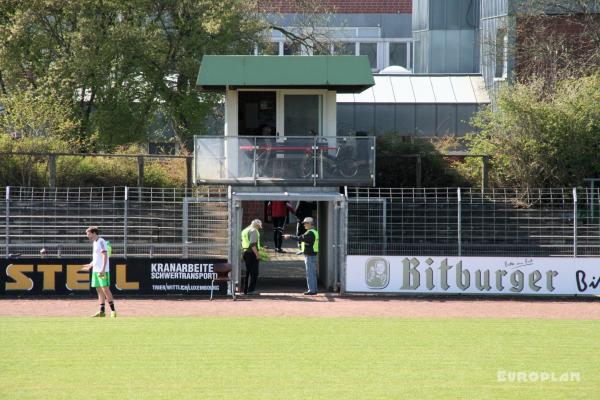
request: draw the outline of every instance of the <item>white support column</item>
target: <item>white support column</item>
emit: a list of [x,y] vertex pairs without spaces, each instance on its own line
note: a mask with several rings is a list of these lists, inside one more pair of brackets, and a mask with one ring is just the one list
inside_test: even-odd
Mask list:
[[324,136],[337,136],[337,114],[336,91],[327,91],[324,96],[323,119],[323,128],[324,132],[321,134]]
[[230,90],[228,87],[226,91],[225,102],[225,117],[224,136],[237,136],[239,127],[238,126],[238,92],[235,90]]
[[[238,136],[239,132],[238,119],[239,99],[237,90],[231,90],[227,86],[225,100],[225,117],[224,136]],[[229,178],[239,176],[238,172],[239,141],[235,140],[225,140],[224,144],[225,148],[223,150],[225,159],[224,162],[225,176],[220,177]]]

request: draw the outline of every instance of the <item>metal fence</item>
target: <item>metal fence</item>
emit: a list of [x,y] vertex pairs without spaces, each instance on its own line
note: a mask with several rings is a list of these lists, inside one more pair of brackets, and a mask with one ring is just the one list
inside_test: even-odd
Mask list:
[[[491,189],[415,188],[392,189],[355,187],[348,189],[348,255],[542,256],[600,256],[600,189]],[[47,256],[90,256],[91,247],[83,232],[90,225],[100,225],[102,236],[111,241],[114,256],[165,256],[202,258],[227,257],[230,224],[226,188],[213,186],[191,189],[135,188],[121,187],[101,188],[38,188],[8,187],[0,190],[0,249],[6,255],[39,256],[43,247]]]
[[226,189],[221,187],[181,189],[111,187],[75,188],[41,188],[8,187],[0,189],[0,198],[4,200],[0,204],[0,249],[4,249],[5,255],[39,256],[42,248],[46,250],[46,256],[90,256],[91,247],[84,233],[87,226],[96,225],[100,227],[102,236],[111,241],[114,256],[141,256],[226,257],[228,252],[228,225],[229,215]]
[[405,189],[353,188],[348,190],[348,243],[349,255],[384,255],[509,256],[600,256],[600,194],[598,189],[580,188],[548,189],[484,189],[431,188]]

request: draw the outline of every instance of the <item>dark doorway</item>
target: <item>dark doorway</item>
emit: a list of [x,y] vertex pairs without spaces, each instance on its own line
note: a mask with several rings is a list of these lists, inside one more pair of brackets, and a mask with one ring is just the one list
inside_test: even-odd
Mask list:
[[261,92],[241,91],[238,94],[239,105],[238,114],[238,123],[239,135],[258,136],[276,136],[276,93],[268,91]]
[[[268,201],[243,201],[242,205],[243,213],[243,227],[248,226],[252,219],[259,217],[262,221],[261,242],[270,259],[260,261],[259,270],[259,276],[255,292],[263,294],[270,293],[303,293],[306,289],[306,278],[303,254],[296,254],[300,251],[297,242],[290,239],[282,241],[281,252],[276,251],[277,246],[274,241],[275,229],[272,216],[267,207]],[[289,212],[281,229],[281,233],[296,234],[296,220],[293,213]],[[294,206],[296,201],[289,203]],[[245,270],[244,264],[241,271]]]
[[[315,191],[298,188],[284,187],[281,191],[265,192],[232,192],[231,222],[235,235],[230,242],[230,254],[234,270],[233,276],[240,288],[244,278],[245,264],[241,257],[240,232],[254,219],[258,218],[264,220],[260,234],[261,242],[265,247],[269,257],[261,261],[259,267],[259,276],[256,288],[257,293],[303,293],[307,288],[303,254],[296,254],[298,250],[297,242],[291,239],[283,239],[281,252],[275,251],[273,223],[269,223],[264,212],[265,200],[290,202],[294,210],[299,201],[313,202],[312,215],[319,234],[318,285],[320,292],[340,290],[345,248],[346,228],[345,215],[346,205],[344,195],[336,191]],[[290,212],[286,223],[282,229],[283,233],[296,234],[295,214]]]

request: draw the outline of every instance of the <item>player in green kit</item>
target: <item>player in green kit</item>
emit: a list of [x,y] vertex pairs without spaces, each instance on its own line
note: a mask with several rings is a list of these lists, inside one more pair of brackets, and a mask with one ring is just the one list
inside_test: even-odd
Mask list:
[[110,316],[114,319],[117,315],[115,309],[113,298],[110,288],[109,250],[106,241],[99,236],[99,231],[98,227],[93,226],[86,229],[86,235],[89,240],[93,242],[93,255],[91,263],[83,265],[82,270],[88,271],[92,270],[91,286],[96,288],[100,307],[99,311],[92,317],[105,317],[105,300],[108,300],[111,311]]

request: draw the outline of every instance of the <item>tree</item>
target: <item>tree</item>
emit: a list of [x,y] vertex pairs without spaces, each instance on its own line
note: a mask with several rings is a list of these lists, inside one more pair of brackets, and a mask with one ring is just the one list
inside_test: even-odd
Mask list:
[[600,0],[523,0],[516,2],[515,8],[516,14],[515,45],[513,51],[515,56],[517,80],[524,82],[531,77],[543,77],[546,81],[546,86],[551,87],[554,83],[566,78],[585,76],[592,74],[600,67]]
[[[458,174],[451,166],[452,162],[445,159],[440,152],[439,144],[426,140],[414,140],[408,141],[404,138],[393,134],[377,137],[376,153],[376,182],[379,187],[417,187],[417,168],[421,168],[420,174],[423,178],[422,187],[466,186],[467,181]],[[420,155],[421,165],[417,164],[417,155]]]
[[[553,91],[549,91],[544,80],[538,77],[527,83],[517,83],[501,91],[494,109],[489,108],[479,113],[475,119],[475,124],[481,131],[466,138],[470,149],[474,153],[491,155],[490,184],[499,187],[557,187],[582,185],[585,178],[600,177],[600,110],[600,72],[588,77],[564,79],[557,82]],[[479,166],[473,161],[468,161],[465,170],[473,179],[478,179]]]
[[[299,52],[302,48],[315,54],[327,55],[332,53],[330,47],[334,33],[330,28],[331,20],[331,16],[335,11],[335,6],[319,0],[297,0],[293,2],[286,2],[267,0],[258,0],[258,8],[269,29],[279,32],[284,35],[291,48],[296,48]],[[276,11],[282,11],[278,6],[284,5],[290,8],[288,13],[285,15]]]
[[44,137],[53,136],[57,138],[68,139],[78,125],[71,114],[68,106],[50,94],[43,93],[39,90],[28,90],[14,91],[11,96],[0,94],[0,103],[4,107],[0,115],[0,130],[10,134],[15,138],[28,137]]
[[88,143],[86,139],[98,132],[101,143],[111,146],[143,140],[155,117],[161,113],[167,116],[182,144],[189,144],[193,134],[202,132],[204,116],[219,99],[214,95],[199,95],[195,90],[195,80],[203,54],[249,54],[266,26],[257,16],[252,2],[241,0],[136,0],[125,2],[114,0],[83,0],[68,2],[57,0],[5,0],[0,5],[0,90],[7,98],[23,90],[40,90],[67,104],[78,122],[76,132],[79,143]]

